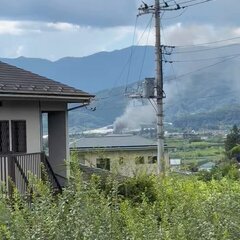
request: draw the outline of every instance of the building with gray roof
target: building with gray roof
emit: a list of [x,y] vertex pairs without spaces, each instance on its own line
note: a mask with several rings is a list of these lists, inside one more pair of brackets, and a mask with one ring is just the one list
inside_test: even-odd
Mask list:
[[[111,134],[111,135],[95,137],[83,137],[71,142],[70,147],[71,152],[79,159],[80,163],[88,167],[101,168],[115,172],[124,176],[132,176],[137,173],[142,171],[148,174],[153,173],[153,174],[157,173],[157,145],[156,141],[142,137],[137,135],[123,134]],[[166,155],[167,159],[168,157],[167,151]]]
[[157,145],[156,141],[149,139],[141,137],[142,136],[127,134],[113,134],[104,136],[87,137],[83,137],[78,139],[74,141],[70,144],[70,148],[82,149],[80,150],[83,151],[88,151],[92,149],[102,149],[109,150],[109,151],[121,149],[128,150],[136,150],[151,149],[155,150],[157,149]]

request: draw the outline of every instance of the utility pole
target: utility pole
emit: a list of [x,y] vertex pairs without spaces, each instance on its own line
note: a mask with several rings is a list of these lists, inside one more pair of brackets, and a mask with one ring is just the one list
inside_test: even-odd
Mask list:
[[166,166],[164,159],[164,139],[163,118],[163,92],[164,94],[163,87],[163,79],[162,58],[162,51],[161,40],[160,19],[160,5],[159,0],[155,0],[155,29],[156,37],[155,41],[156,67],[156,90],[157,112],[157,143],[158,149],[157,153],[158,169],[158,174],[163,173],[164,175],[165,171],[165,164]]
[[160,4],[159,0],[155,0],[155,6],[148,6],[148,5],[144,3],[144,5],[139,8],[140,13],[139,14],[139,15],[151,13],[154,14],[155,18],[155,32],[156,36],[155,43],[156,67],[155,88],[156,88],[155,92],[155,96],[157,105],[157,156],[158,169],[157,170],[158,174],[163,174],[165,173],[165,169],[166,163],[165,165],[164,150],[164,135],[163,116],[164,118],[163,111],[163,100],[164,96],[163,85],[163,79],[162,56],[161,36],[160,23],[160,10],[161,12]]
[[[160,5],[160,0],[155,0],[155,5],[149,5],[142,1],[143,4],[140,7],[138,16],[146,14],[153,14],[155,17],[155,32],[156,36],[155,43],[156,67],[155,88],[155,92],[154,97],[156,100],[157,105],[156,109],[157,115],[157,156],[158,170],[158,174],[165,174],[166,168],[166,164],[164,154],[164,127],[163,120],[164,116],[163,112],[163,99],[165,98],[165,94],[163,88],[163,71],[162,64],[163,60],[162,56],[165,52],[166,48],[172,49],[176,47],[172,46],[165,46],[161,45],[161,25],[160,20],[161,22],[160,16],[161,12],[166,11],[173,11],[183,9],[200,4],[211,1],[213,0],[203,0],[200,2],[191,3],[191,1],[182,2],[181,6],[174,0],[172,4],[171,1],[162,0],[162,2]],[[170,63],[172,61],[167,61]]]

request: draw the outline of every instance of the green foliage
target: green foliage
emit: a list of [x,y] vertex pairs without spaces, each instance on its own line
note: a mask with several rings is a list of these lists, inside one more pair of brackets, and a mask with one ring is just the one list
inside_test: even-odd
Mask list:
[[227,155],[230,159],[234,159],[238,160],[240,155],[240,145],[238,145],[234,147],[229,151],[228,150]]
[[227,178],[233,180],[239,180],[240,178],[240,173],[238,167],[239,166],[235,164],[235,162],[225,162],[215,167],[210,171],[200,171],[199,175],[198,173],[199,179],[199,180],[210,181],[214,179],[215,180],[220,180],[224,178]]
[[133,202],[137,203],[142,201],[143,197],[144,195],[144,197],[147,201],[152,202],[156,201],[157,197],[155,186],[154,187],[155,177],[153,176],[146,176],[145,174],[141,174],[131,179],[128,179],[125,181],[120,185],[118,190],[120,195],[125,197],[125,198],[129,199]]
[[0,239],[7,240],[28,240],[32,239],[65,240],[104,240],[108,239],[115,240],[159,240],[197,240],[201,239],[208,240],[240,240],[240,211],[239,207],[240,195],[240,182],[232,179],[229,174],[219,180],[201,181],[194,176],[187,177],[171,176],[164,178],[144,175],[129,179],[123,183],[109,178],[105,183],[105,191],[101,187],[99,178],[95,177],[88,183],[83,182],[81,173],[75,161],[71,165],[71,175],[68,185],[61,194],[53,196],[48,184],[33,178],[31,181],[34,191],[31,202],[19,195],[16,190],[11,200],[0,194]]
[[227,136],[225,143],[225,150],[228,152],[237,145],[240,144],[240,130],[235,124],[232,129],[231,130],[231,131]]

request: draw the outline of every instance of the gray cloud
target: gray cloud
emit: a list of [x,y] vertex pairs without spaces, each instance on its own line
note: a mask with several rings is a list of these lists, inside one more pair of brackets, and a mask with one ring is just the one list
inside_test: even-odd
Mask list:
[[[210,23],[221,26],[222,25],[235,26],[240,24],[239,12],[240,10],[240,0],[214,0],[206,3],[187,8],[183,15],[177,18],[169,19],[172,17],[176,16],[181,13],[181,10],[172,12],[166,13],[163,19],[166,24],[172,24],[177,21],[180,21],[184,23],[197,23],[206,24]],[[183,0],[179,0],[176,2],[183,2]]]
[[80,25],[103,26],[109,26],[130,25],[136,14],[137,5],[135,0],[122,0],[118,1],[108,0],[37,0],[19,0],[21,1],[13,0],[0,0],[1,12],[1,18],[4,19],[21,20],[36,21],[59,22],[65,22],[74,23]]
[[[0,0],[1,11],[0,20],[0,43],[2,47],[0,50],[0,56],[5,57],[13,57],[21,55],[32,57],[37,57],[53,59],[57,59],[66,56],[83,56],[102,51],[109,51],[129,46],[132,42],[134,28],[134,24],[138,6],[141,4],[141,0],[28,0]],[[238,17],[240,8],[240,0],[217,0],[187,9],[182,16],[168,20],[167,19],[178,15],[181,11],[166,12],[163,17],[163,44],[174,45],[179,45],[194,44],[239,36],[240,34],[240,18]],[[139,17],[136,32],[136,41],[141,36],[150,18],[150,15]],[[153,46],[155,39],[154,28],[148,38],[148,32],[147,30],[139,45],[152,44]],[[144,0],[151,5],[155,0]],[[175,0],[181,2],[186,0]]]
[[[135,17],[137,13],[137,8],[141,5],[141,0],[17,0],[0,0],[1,12],[1,19],[33,21],[60,22],[66,22],[81,25],[86,25],[103,27],[104,26],[110,27],[115,26],[133,25]],[[187,9],[181,17],[170,20],[167,19],[178,15],[182,11],[176,11],[166,12],[163,18],[166,24],[172,24],[178,21],[185,23],[211,23],[217,25],[236,25],[240,24],[239,12],[240,10],[240,0],[216,0],[195,6]],[[154,0],[145,0],[148,4],[153,4]],[[182,0],[176,0],[176,2],[185,2]]]

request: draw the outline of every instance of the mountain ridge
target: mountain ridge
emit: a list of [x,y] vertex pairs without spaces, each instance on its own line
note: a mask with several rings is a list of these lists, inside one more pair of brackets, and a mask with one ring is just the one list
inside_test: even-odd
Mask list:
[[[131,61],[136,67],[138,70],[142,64],[142,60],[145,54],[145,49],[147,48],[150,53],[146,55],[146,61],[147,67],[143,69],[143,76],[151,75],[152,77],[154,70],[154,60],[153,56],[154,52],[152,47],[148,46],[147,47],[134,47],[125,48],[122,50],[115,50],[111,52],[102,52],[93,54],[89,56],[79,57],[65,57],[55,61],[46,60],[42,59],[21,57],[14,59],[1,58],[2,61],[33,72],[38,74],[64,83],[80,89],[86,91],[93,93],[109,88],[109,86],[114,87],[114,83],[118,81],[118,86],[126,84],[126,80],[128,77],[130,83],[137,81],[139,77],[136,78],[137,74],[135,70],[128,76],[128,72],[124,71],[133,50],[135,53]],[[99,76],[101,76],[101,81],[99,80]],[[136,48],[139,50],[135,51]]]
[[[131,100],[124,95],[134,92],[142,88],[139,86],[144,78],[154,76],[155,72],[154,53],[154,47],[150,46],[135,46],[120,50],[116,50],[111,52],[102,52],[78,58],[74,57],[66,57],[53,62],[48,60],[22,57],[15,59],[10,59],[2,58],[3,61],[16,66],[53,79],[78,88],[84,91],[96,94],[96,100],[90,105],[97,110],[94,112],[88,109],[81,109],[81,111],[71,113],[70,120],[70,126],[80,129],[85,129],[99,127],[111,124],[119,117],[125,114],[127,110],[137,111]],[[164,88],[167,96],[164,107],[166,120],[175,123],[180,128],[185,126],[184,121],[188,121],[188,126],[196,128],[197,125],[204,127],[204,125],[192,118],[192,114],[196,114],[200,119],[204,119],[202,113],[211,120],[211,124],[204,124],[205,126],[219,124],[223,125],[230,118],[232,123],[238,122],[234,113],[240,105],[240,100],[239,96],[240,90],[239,78],[240,74],[239,63],[238,58],[230,58],[225,56],[235,55],[240,52],[239,45],[232,45],[225,48],[212,50],[212,48],[202,47],[195,48],[186,49],[179,54],[172,53],[171,57],[167,56],[164,63],[164,71],[165,83]],[[229,117],[225,118],[223,122],[213,117],[216,112],[221,109],[222,106],[229,110],[234,118]],[[136,105],[148,105],[147,101],[140,100]],[[208,59],[213,57],[213,60],[203,61],[194,61],[197,59]],[[141,121],[141,115],[137,112]],[[235,109],[230,106],[237,106]],[[171,59],[173,63],[169,63]]]

